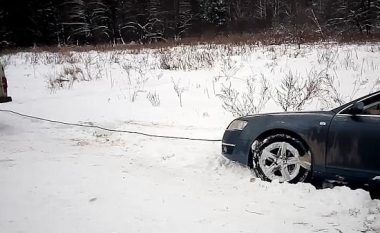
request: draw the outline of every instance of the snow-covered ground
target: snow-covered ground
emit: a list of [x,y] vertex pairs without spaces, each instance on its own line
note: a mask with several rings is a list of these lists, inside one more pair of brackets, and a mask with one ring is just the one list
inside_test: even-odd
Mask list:
[[[220,142],[203,142],[155,138],[47,123],[0,112],[0,233],[29,232],[263,232],[380,232],[380,201],[371,199],[365,190],[352,190],[346,187],[318,190],[309,184],[284,184],[264,182],[255,178],[248,169],[225,160],[220,154]],[[270,88],[270,99],[259,112],[282,111],[276,100],[276,90],[285,76],[290,73],[305,80],[316,74],[335,77],[333,85],[345,101],[379,89],[380,67],[380,44],[354,45],[306,45],[300,49],[293,45],[270,46],[243,46],[239,47],[217,46],[178,47],[168,50],[119,51],[53,54],[47,53],[24,53],[2,56],[0,61],[6,65],[6,73],[13,102],[0,105],[0,109],[6,109],[54,120],[103,126],[114,129],[130,130],[163,135],[216,139],[220,139],[226,126],[234,117],[222,107],[222,102],[218,95],[222,89],[230,85],[242,94],[246,91],[245,80],[251,80],[257,87],[254,94],[258,95],[262,78],[268,81]],[[307,103],[303,109],[322,109],[334,104],[332,96],[319,96]],[[63,88],[57,86],[57,79],[68,80],[61,81]]]

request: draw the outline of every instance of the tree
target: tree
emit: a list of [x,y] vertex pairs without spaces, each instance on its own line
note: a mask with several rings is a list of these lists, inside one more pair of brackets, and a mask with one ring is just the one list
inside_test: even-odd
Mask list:
[[34,16],[33,20],[35,27],[36,34],[35,43],[48,44],[56,44],[56,43],[60,44],[61,39],[60,36],[60,32],[61,28],[59,24],[59,11],[57,7],[57,1],[53,0],[43,0],[34,3]]
[[365,32],[366,34],[370,34],[373,29],[378,27],[380,10],[379,5],[379,0],[352,0],[354,1],[346,0],[337,0],[331,5],[336,9],[328,23],[329,27],[335,30],[339,30],[340,33],[344,33],[351,32],[355,29],[362,34]]
[[201,17],[204,21],[212,24],[216,26],[217,28],[222,29],[228,22],[228,12],[227,5],[225,0],[202,0],[200,3],[201,13],[200,11]]
[[110,27],[109,9],[107,5],[101,0],[88,0],[86,7],[86,13],[90,31],[91,33],[92,41],[95,42],[108,42],[112,40]]
[[9,42],[8,41],[9,34],[9,31],[6,26],[6,15],[7,13],[1,5],[0,6],[0,49],[2,46],[6,46]]
[[70,43],[77,41],[78,42],[89,42],[94,43],[112,41],[110,26],[110,20],[108,12],[109,11],[108,6],[104,4],[102,0],[66,0],[61,4],[63,12],[61,25],[63,25],[65,37],[64,40]]
[[191,25],[191,20],[193,19],[193,15],[190,1],[188,0],[176,0],[177,4],[177,8],[176,15],[177,15],[175,25],[176,23],[175,33],[175,37],[180,37],[188,30]]
[[209,34],[215,31],[219,33],[255,33],[261,31],[269,31],[287,36],[287,39],[299,43],[304,42],[307,34],[316,34],[324,38],[329,35],[350,34],[359,34],[375,36],[380,32],[380,0],[228,0],[82,0],[2,0],[0,4],[0,47],[9,46],[22,46],[60,44],[126,43],[130,42],[149,43],[172,38],[176,39],[189,36]]
[[64,40],[68,43],[83,41],[85,41],[89,39],[91,35],[90,27],[87,20],[86,3],[82,0],[66,0],[61,4],[63,12],[62,15],[62,20],[61,24],[63,25]]

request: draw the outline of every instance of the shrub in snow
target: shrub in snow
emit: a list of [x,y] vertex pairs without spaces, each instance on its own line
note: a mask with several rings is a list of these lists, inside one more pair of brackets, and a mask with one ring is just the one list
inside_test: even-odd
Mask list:
[[180,107],[184,106],[182,104],[182,94],[183,94],[185,90],[186,89],[180,86],[180,81],[179,79],[176,83],[172,77],[172,79],[173,87],[176,94],[179,100],[180,106]]
[[135,58],[138,60],[132,60],[128,61],[122,65],[123,70],[124,69],[128,83],[128,93],[130,101],[133,102],[135,101],[139,92],[143,92],[146,83],[149,79],[148,73],[150,69],[148,63],[148,59],[144,56],[142,57]]
[[303,110],[304,106],[320,95],[322,91],[322,78],[321,73],[318,73],[313,70],[310,71],[306,80],[302,78],[299,74],[295,74],[291,71],[285,76],[281,82],[280,87],[276,88],[274,98],[275,102],[279,104],[284,111],[299,111]]
[[228,86],[222,85],[221,93],[217,95],[222,101],[224,109],[229,112],[233,114],[235,117],[255,114],[261,112],[265,105],[268,101],[270,97],[270,89],[266,80],[262,75],[259,92],[255,87],[258,86],[258,82],[253,78],[247,79],[246,84],[246,92],[242,93],[232,87],[231,81]]
[[155,92],[153,93],[149,92],[147,95],[147,98],[154,107],[160,106],[160,101],[159,94]]
[[232,59],[232,57],[227,55],[221,55],[221,59],[220,76],[223,77],[228,80],[229,79],[233,77],[234,77],[241,67],[236,60]]
[[48,88],[53,92],[57,89],[72,88],[75,81],[80,81],[85,79],[84,76],[82,69],[75,65],[71,65],[69,66],[64,66],[62,70],[57,76],[54,73],[54,77],[49,77],[47,83],[48,81]]
[[96,79],[100,79],[102,76],[102,71],[101,73],[102,68],[100,62],[92,57],[91,54],[82,54],[82,58],[81,59],[84,65],[84,70],[86,71],[86,75],[84,76],[83,77],[83,81],[90,81]]
[[177,47],[173,49],[167,50],[160,50],[160,68],[167,70],[196,70],[210,68],[214,65],[215,57],[212,50],[202,50],[193,46],[186,46],[182,47]]

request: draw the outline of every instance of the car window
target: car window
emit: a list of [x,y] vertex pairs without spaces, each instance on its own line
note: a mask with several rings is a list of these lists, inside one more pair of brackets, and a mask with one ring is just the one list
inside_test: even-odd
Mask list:
[[380,115],[380,101],[377,101],[377,102],[370,104],[364,107],[364,114],[371,115]]
[[364,110],[362,114],[367,115],[380,115],[380,95],[377,95],[375,96],[363,101],[364,103]]
[[[377,95],[372,97],[364,100],[362,101],[364,104],[364,109],[363,113],[360,114],[363,115],[380,115],[380,96],[379,94]],[[342,114],[353,114],[352,108],[350,107],[342,112]]]

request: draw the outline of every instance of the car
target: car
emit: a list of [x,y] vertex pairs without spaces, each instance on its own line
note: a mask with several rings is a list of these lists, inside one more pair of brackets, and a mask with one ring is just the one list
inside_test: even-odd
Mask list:
[[233,120],[226,129],[222,141],[222,154],[229,159],[248,166],[263,180],[295,183],[307,180],[328,180],[339,182],[355,182],[377,186],[380,182],[380,92],[375,92],[343,105],[330,111],[298,112],[291,112],[260,114],[245,116]]
[[12,99],[9,95],[8,97],[8,90],[7,92],[8,85],[3,66],[0,63],[0,103],[3,103],[12,101]]

